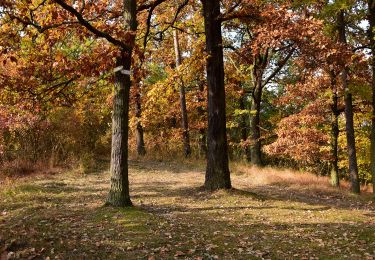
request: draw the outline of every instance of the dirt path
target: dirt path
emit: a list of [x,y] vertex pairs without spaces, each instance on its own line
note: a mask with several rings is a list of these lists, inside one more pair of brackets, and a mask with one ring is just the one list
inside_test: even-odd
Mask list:
[[238,189],[227,192],[222,191],[211,194],[203,191],[199,188],[204,180],[203,170],[176,164],[131,161],[130,177],[133,201],[136,206],[130,209],[115,209],[102,207],[108,188],[109,176],[106,172],[84,176],[71,173],[46,177],[38,177],[26,183],[0,188],[0,255],[13,258],[58,259],[169,259],[177,258],[186,259],[283,259],[288,258],[375,259],[375,213],[373,204],[365,199],[351,196],[345,193],[308,187],[301,189],[287,183],[277,183],[267,184],[254,182],[254,176],[234,171],[233,184]]

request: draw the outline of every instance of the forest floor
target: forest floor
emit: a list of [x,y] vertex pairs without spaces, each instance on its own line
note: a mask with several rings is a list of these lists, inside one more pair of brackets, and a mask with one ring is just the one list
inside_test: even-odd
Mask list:
[[233,190],[208,193],[200,188],[204,181],[204,167],[186,164],[146,161],[130,161],[130,180],[133,208],[117,209],[103,206],[108,190],[109,175],[107,170],[85,175],[72,172],[52,175],[43,175],[2,183],[0,187],[0,259],[13,258],[38,259],[241,259],[344,259],[375,259],[375,203],[369,199],[369,195],[355,196],[344,190],[331,189],[325,179],[311,175],[267,168],[259,169],[238,165],[232,167]]

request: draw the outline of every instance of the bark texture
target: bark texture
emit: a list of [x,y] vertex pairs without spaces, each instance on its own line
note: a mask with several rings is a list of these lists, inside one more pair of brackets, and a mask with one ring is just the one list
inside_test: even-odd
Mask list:
[[146,153],[144,138],[144,132],[143,127],[141,121],[142,112],[141,93],[141,87],[138,82],[137,87],[137,91],[135,97],[136,109],[135,113],[136,119],[136,140],[137,150],[137,154],[143,157]]
[[207,62],[208,100],[208,128],[207,141],[208,145],[207,164],[205,180],[205,188],[208,190],[227,189],[231,188],[231,182],[228,164],[228,150],[226,128],[226,108],[225,99],[224,76],[223,51],[222,42],[221,23],[219,19],[220,13],[220,1],[214,0],[202,0],[206,39],[206,50],[208,55]]
[[[341,73],[341,78],[343,86],[345,93],[345,109],[346,127],[347,147],[349,163],[349,174],[351,181],[351,191],[354,193],[360,193],[360,187],[358,173],[358,169],[356,152],[355,141],[354,123],[353,116],[353,100],[352,95],[349,89],[348,80],[348,69],[346,66]],[[338,16],[339,42],[346,44],[346,34],[345,15],[343,10],[341,10]]]
[[[128,132],[129,104],[130,76],[122,74],[120,70],[115,76],[115,82],[113,104],[112,127],[112,139],[111,162],[110,168],[111,178],[111,186],[107,202],[107,204],[117,207],[130,206],[132,205],[129,192],[128,167]],[[116,66],[124,66],[125,69],[130,69],[130,60],[126,57],[118,57]]]
[[332,186],[338,187],[339,185],[338,159],[338,144],[339,130],[339,126],[338,121],[340,113],[338,106],[338,101],[337,84],[335,75],[332,72],[331,78],[332,100],[331,108],[332,112],[331,129],[331,151],[332,155],[331,170],[331,182]]
[[[121,54],[116,61],[116,67],[122,67],[122,70],[118,70],[115,74],[115,80],[113,106],[112,125],[112,144],[110,170],[111,176],[111,185],[106,204],[117,207],[123,207],[133,205],[130,199],[128,173],[128,141],[129,119],[129,97],[131,82],[130,75],[125,71],[130,71],[131,65],[132,47],[122,49]],[[137,26],[136,17],[136,0],[123,0],[123,15],[125,19],[124,29],[128,31],[136,31]],[[129,46],[133,46],[134,42],[134,38],[130,42]]]
[[256,82],[256,85],[253,92],[253,101],[251,105],[251,110],[252,112],[250,126],[250,130],[251,150],[250,155],[251,153],[251,163],[258,166],[262,166],[261,149],[261,144],[260,121],[260,117],[261,103],[262,91],[261,80],[260,80]]

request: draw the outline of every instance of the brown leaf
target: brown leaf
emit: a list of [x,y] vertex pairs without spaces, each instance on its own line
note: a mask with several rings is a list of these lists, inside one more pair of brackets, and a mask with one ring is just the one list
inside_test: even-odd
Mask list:
[[181,251],[177,251],[174,256],[177,257],[185,256],[185,253]]

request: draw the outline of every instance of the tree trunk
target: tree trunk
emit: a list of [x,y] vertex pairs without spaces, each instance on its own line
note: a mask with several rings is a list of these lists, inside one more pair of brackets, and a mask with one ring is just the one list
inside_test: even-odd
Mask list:
[[[115,73],[114,97],[113,104],[112,127],[112,144],[110,170],[111,176],[111,185],[106,204],[117,207],[123,207],[132,205],[129,192],[128,167],[128,141],[129,107],[129,96],[131,83],[130,76],[132,49],[132,47],[121,51],[121,55],[116,59],[116,67],[121,69]],[[135,32],[137,27],[136,16],[136,0],[123,0],[124,7],[123,14],[125,22],[124,30]],[[130,45],[133,46],[134,40],[134,36]]]
[[[207,132],[206,134],[207,130],[205,127],[200,127],[199,130],[199,141],[198,139],[199,147],[199,152],[201,157],[207,158]],[[199,87],[198,102],[201,103],[204,101],[203,95],[204,89],[204,88],[203,84],[200,84]],[[198,113],[201,118],[204,118],[205,110],[206,112],[205,106],[199,106],[198,109]]]
[[[115,75],[115,81],[113,105],[112,126],[112,141],[111,164],[110,170],[111,174],[111,187],[107,202],[107,204],[118,207],[127,206],[132,206],[129,193],[128,168],[128,127],[129,107],[130,77],[129,75],[125,75],[119,70]],[[124,69],[129,70],[131,62],[129,58],[125,56],[126,54],[122,52],[122,57],[117,58],[116,66],[123,66]]]
[[332,152],[331,173],[331,182],[332,186],[339,187],[339,183],[338,162],[338,145],[339,127],[338,120],[340,113],[339,109],[338,108],[338,96],[336,82],[335,75],[331,75],[331,84],[333,95],[332,100],[332,104],[331,108],[332,112],[331,131],[331,148]]
[[371,171],[373,187],[373,193],[375,197],[375,41],[374,37],[375,37],[374,31],[375,27],[375,1],[373,0],[368,0],[368,9],[369,31],[369,39],[371,51],[372,80],[371,85],[372,83],[372,117],[371,121],[372,121],[371,135],[370,140],[371,138]]
[[262,83],[261,78],[257,78],[255,86],[253,93],[253,101],[251,105],[251,112],[256,114],[252,114],[251,118],[250,127],[251,155],[251,163],[257,166],[262,166],[261,149],[261,142],[260,137],[261,139],[260,128],[260,111],[261,107],[262,87]]
[[[345,109],[346,127],[347,145],[349,164],[349,173],[351,181],[351,189],[353,193],[360,193],[360,189],[358,173],[358,169],[356,153],[355,140],[353,113],[352,95],[349,89],[348,82],[348,68],[346,67],[342,70],[341,76],[342,82],[345,93]],[[342,9],[339,14],[338,21],[339,37],[339,41],[346,44],[346,33],[344,12]]]
[[[248,119],[247,113],[245,114],[246,113],[242,114],[240,120],[241,120],[240,124],[241,134],[241,139],[243,142],[247,141],[248,137],[248,130],[247,117]],[[239,107],[241,111],[245,111],[246,109],[246,95],[244,95],[240,97],[239,102]],[[245,157],[247,161],[251,161],[251,158],[249,146],[246,144],[243,150],[244,154],[244,158]]]
[[221,24],[219,19],[220,11],[220,1],[214,0],[202,0],[206,40],[206,50],[208,54],[206,68],[207,66],[208,98],[208,133],[207,138],[208,145],[207,164],[205,180],[205,188],[208,190],[227,189],[231,188],[231,182],[228,161],[228,150],[226,128],[226,106],[224,80],[224,71],[222,41]]
[[146,152],[144,140],[144,134],[143,127],[141,121],[142,111],[141,96],[141,92],[140,94],[141,89],[139,83],[137,85],[137,91],[135,96],[136,108],[135,114],[136,118],[136,135],[137,153],[138,155],[143,156],[147,153]]
[[[181,77],[180,92],[179,90],[180,98],[180,103],[182,119],[183,138],[184,148],[184,153],[185,157],[189,157],[191,155],[190,138],[189,133],[188,118],[186,102],[185,88],[183,79]],[[178,31],[175,28],[173,32],[174,40],[174,44],[176,63],[176,68],[177,68],[181,65],[182,61],[181,53],[179,43]]]

